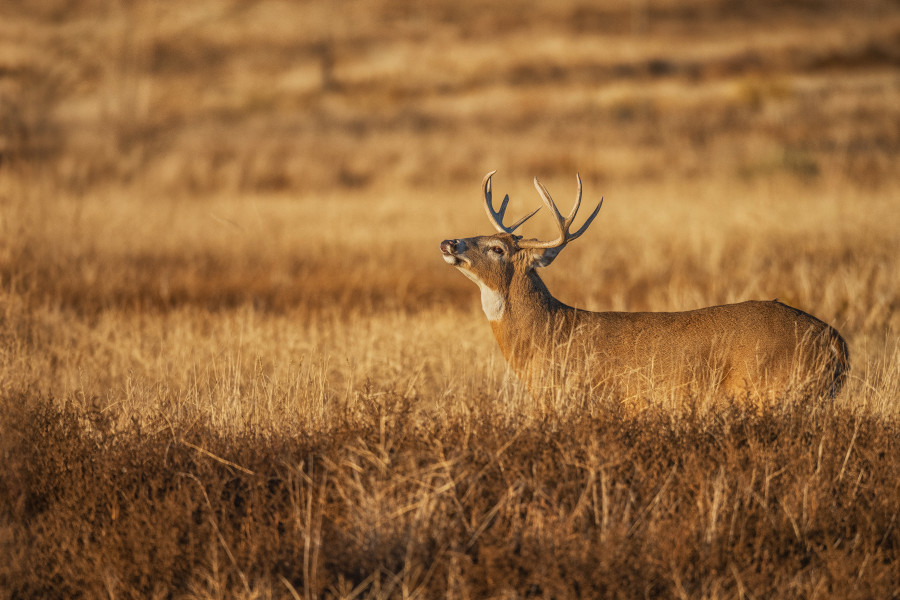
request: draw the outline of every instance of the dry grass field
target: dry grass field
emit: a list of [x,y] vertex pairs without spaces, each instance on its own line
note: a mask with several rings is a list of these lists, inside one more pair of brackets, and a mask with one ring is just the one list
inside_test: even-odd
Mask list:
[[[0,598],[900,598],[900,4],[892,0],[729,3],[716,0],[478,2],[372,0],[133,2],[39,0],[0,5],[0,562]],[[835,325],[851,346],[852,376],[837,400],[796,396],[756,410],[713,396],[676,402],[665,395],[622,399],[565,391],[539,403],[509,373],[480,308],[477,288],[440,260],[440,240],[491,232],[481,204],[480,178],[495,168],[494,189],[511,194],[511,215],[539,205],[530,178],[539,175],[565,208],[581,172],[587,205],[606,197],[594,226],[542,274],[554,296],[591,310],[682,310],[741,300],[778,298]],[[527,224],[526,235],[548,236],[553,222],[543,213]]]

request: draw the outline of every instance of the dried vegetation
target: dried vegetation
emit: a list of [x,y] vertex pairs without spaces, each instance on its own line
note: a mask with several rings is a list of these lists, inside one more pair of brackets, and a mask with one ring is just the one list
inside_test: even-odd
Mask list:
[[[895,3],[753,2],[744,7],[707,0],[593,3],[311,2],[72,3],[43,0],[0,7],[0,556],[0,597],[476,597],[900,598],[900,213],[897,208],[900,143],[900,11]],[[592,229],[545,272],[549,288],[565,302],[598,310],[676,310],[752,298],[778,298],[834,324],[850,343],[853,375],[837,401],[797,397],[758,411],[706,396],[684,405],[661,398],[606,399],[570,389],[537,402],[509,376],[479,308],[476,288],[440,261],[438,241],[489,230],[479,202],[481,176],[496,167],[496,189],[511,192],[513,213],[538,205],[529,179],[537,174],[562,200],[580,170],[587,199],[605,194],[604,209]],[[530,221],[528,234],[545,235],[552,224]]]

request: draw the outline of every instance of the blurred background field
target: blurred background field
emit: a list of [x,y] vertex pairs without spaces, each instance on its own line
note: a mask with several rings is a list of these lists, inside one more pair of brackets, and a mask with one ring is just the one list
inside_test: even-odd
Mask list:
[[[649,590],[671,597],[897,596],[899,535],[900,293],[900,6],[895,2],[657,0],[530,2],[263,1],[131,2],[40,0],[0,5],[0,389],[4,407],[0,545],[14,557],[0,572],[7,597],[69,593],[116,596],[403,595],[532,595],[558,597]],[[625,415],[610,399],[562,398],[550,406],[536,404],[508,373],[480,309],[477,289],[439,259],[440,240],[490,232],[481,203],[480,178],[496,168],[495,189],[512,197],[510,213],[521,214],[539,204],[530,178],[540,176],[562,207],[569,204],[580,171],[588,204],[606,198],[596,224],[542,275],[558,299],[593,310],[683,310],[732,301],[779,298],[836,326],[850,343],[853,377],[836,404],[802,403],[762,417],[724,406],[700,415],[692,407]],[[542,555],[558,546],[593,579],[538,570],[522,547]],[[683,527],[684,548],[661,544],[665,528]],[[524,234],[548,235],[553,223],[538,215]],[[799,473],[772,497],[772,473]],[[287,526],[262,525],[260,510],[285,515]],[[130,561],[143,539],[165,549]],[[124,468],[147,472],[145,479],[113,476]],[[161,541],[160,522],[176,523],[171,537]],[[671,467],[672,453],[698,453]]]
[[53,161],[56,178],[75,191],[100,184],[129,182],[167,194],[212,192],[314,192],[382,187],[439,191],[451,184],[472,184],[486,168],[497,168],[513,181],[566,176],[578,168],[591,183],[697,179],[716,175],[754,179],[784,173],[802,177],[837,176],[855,185],[873,187],[890,179],[897,143],[897,27],[893,2],[763,2],[744,7],[722,2],[681,0],[652,2],[467,3],[325,2],[193,2],[188,7],[170,3],[42,2],[12,5],[4,9],[4,155],[7,160]]

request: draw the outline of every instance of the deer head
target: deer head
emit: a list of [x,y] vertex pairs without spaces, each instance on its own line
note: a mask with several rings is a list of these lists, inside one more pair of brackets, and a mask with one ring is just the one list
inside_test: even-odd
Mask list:
[[576,175],[578,187],[575,203],[568,217],[562,216],[546,188],[535,177],[534,184],[544,203],[554,216],[559,230],[559,235],[553,240],[524,239],[513,232],[538,211],[540,207],[509,226],[504,225],[503,221],[510,196],[505,196],[498,211],[493,208],[491,180],[496,170],[485,175],[482,185],[485,209],[490,220],[498,233],[491,235],[458,239],[444,240],[440,245],[444,260],[458,269],[482,289],[482,306],[489,320],[496,321],[502,317],[511,298],[510,290],[516,287],[517,279],[532,284],[517,292],[524,295],[533,290],[545,295],[544,302],[554,301],[533,272],[535,268],[548,266],[568,243],[581,236],[597,215],[602,205],[602,199],[583,225],[573,234],[569,230],[580,206],[582,194],[582,184],[580,176]]

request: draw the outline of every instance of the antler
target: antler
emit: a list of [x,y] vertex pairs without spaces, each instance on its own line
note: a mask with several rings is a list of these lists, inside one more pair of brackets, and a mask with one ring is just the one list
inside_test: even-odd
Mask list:
[[486,211],[490,220],[498,232],[512,233],[521,225],[540,210],[540,206],[536,209],[510,226],[504,226],[502,222],[509,199],[508,194],[504,197],[499,211],[494,211],[492,204],[491,178],[497,171],[495,170],[488,173],[485,177],[482,184]]
[[560,233],[558,238],[550,241],[530,240],[521,240],[518,244],[520,248],[541,248],[545,249],[561,247],[581,236],[599,212],[603,201],[602,197],[597,206],[581,227],[573,234],[569,234],[569,229],[579,209],[582,196],[582,184],[580,175],[576,174],[578,186],[576,199],[573,209],[565,219],[558,210],[546,188],[535,177],[534,184],[544,203],[554,214]]

